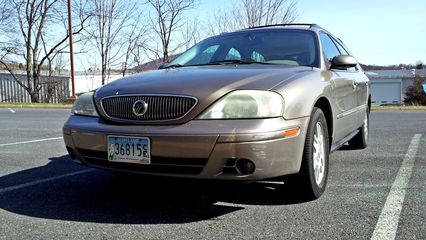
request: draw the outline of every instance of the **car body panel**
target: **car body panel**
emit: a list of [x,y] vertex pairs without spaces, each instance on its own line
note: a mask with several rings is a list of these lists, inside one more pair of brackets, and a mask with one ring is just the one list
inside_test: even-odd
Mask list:
[[[64,128],[64,139],[67,147],[72,149],[75,159],[84,164],[107,169],[114,170],[99,164],[90,162],[90,157],[84,156],[84,151],[94,151],[106,154],[100,160],[104,164],[108,163],[106,158],[107,146],[107,136],[111,135],[148,137],[151,141],[151,155],[157,157],[168,157],[176,159],[174,164],[178,166],[180,160],[199,158],[208,159],[207,163],[200,174],[192,175],[175,173],[159,174],[171,176],[213,179],[226,179],[239,178],[249,180],[254,180],[299,172],[303,148],[294,148],[295,145],[302,146],[305,138],[307,122],[310,118],[301,118],[288,121],[282,118],[275,118],[260,120],[231,120],[226,123],[220,120],[198,120],[179,125],[157,126],[118,126],[102,123],[96,118],[90,118],[79,116],[71,116]],[[257,168],[256,173],[249,175],[227,174],[222,171],[228,159],[243,159],[249,159],[255,163]],[[300,128],[300,133],[296,136],[287,138],[282,135],[285,129]],[[127,172],[153,174],[145,172],[126,169]]]
[[[256,180],[298,173],[301,166],[307,128],[312,111],[319,101],[326,101],[330,109],[323,109],[324,113],[329,115],[330,149],[335,150],[350,139],[362,125],[370,94],[369,81],[359,65],[355,72],[332,69],[323,54],[319,54],[318,66],[302,66],[245,64],[229,64],[205,66],[192,66],[171,68],[136,74],[110,83],[95,91],[94,101],[100,117],[92,117],[72,115],[65,124],[63,129],[65,145],[75,161],[94,167],[114,171],[191,178],[238,180]],[[144,94],[155,95],[177,95],[197,98],[197,105],[181,118],[161,121],[125,123],[108,119],[102,108],[101,100],[107,97]],[[271,91],[281,94],[284,104],[282,116],[262,119],[202,120],[197,117],[228,93],[237,90],[256,90]],[[146,137],[150,139],[153,162],[150,166],[131,164],[114,163],[107,160],[107,135]],[[232,164],[242,159],[247,159],[255,163],[256,169],[253,173],[247,174],[232,170]],[[318,41],[318,33],[326,31],[319,28],[303,29],[314,32]],[[296,135],[288,137],[284,136],[287,130],[297,131]],[[318,51],[322,52],[321,42],[317,42]],[[262,31],[262,29],[251,29],[243,32]]]
[[[276,66],[278,65],[260,65],[255,68],[247,65],[228,65],[224,66],[215,66],[193,67],[160,70],[139,74],[132,75],[113,82],[102,87],[96,91],[95,99],[98,109],[102,109],[100,102],[102,98],[112,96],[148,94],[176,94],[190,96],[197,98],[198,102],[194,109],[182,119],[149,123],[147,124],[175,124],[187,122],[202,113],[207,107],[227,93],[236,90],[250,89],[249,90],[263,89],[267,90],[295,76],[311,70],[310,67]],[[100,115],[107,116],[101,110]]]

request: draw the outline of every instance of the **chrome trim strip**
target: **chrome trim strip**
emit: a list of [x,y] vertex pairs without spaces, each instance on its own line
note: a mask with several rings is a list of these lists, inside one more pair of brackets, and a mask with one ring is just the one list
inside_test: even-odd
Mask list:
[[367,104],[362,104],[364,105],[361,105],[352,109],[337,115],[337,119],[340,119],[347,116],[352,114],[358,111],[365,110],[367,108]]
[[[163,123],[167,122],[176,121],[184,118],[185,117],[195,108],[199,101],[196,97],[186,95],[168,94],[125,94],[123,95],[119,95],[107,96],[100,99],[100,103],[102,114],[103,115],[108,119],[116,122],[125,123],[140,123],[138,124],[147,123]],[[161,97],[177,97],[190,98],[195,100],[195,102],[193,105],[185,114],[178,118],[173,119],[159,120],[129,120],[111,117],[106,112],[103,105],[103,100],[106,99],[122,97],[145,97],[143,96],[154,97],[156,96]]]

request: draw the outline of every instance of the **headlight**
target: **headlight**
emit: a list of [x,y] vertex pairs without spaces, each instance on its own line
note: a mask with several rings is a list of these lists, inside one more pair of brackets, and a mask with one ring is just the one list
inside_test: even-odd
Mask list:
[[94,92],[89,92],[81,95],[80,95],[74,103],[72,109],[71,113],[78,115],[92,116],[96,117],[98,116],[93,100],[93,96]]
[[240,119],[265,118],[278,117],[282,115],[284,104],[282,96],[275,92],[256,90],[238,90],[225,95],[224,97],[207,109],[204,113],[199,116],[199,119]]

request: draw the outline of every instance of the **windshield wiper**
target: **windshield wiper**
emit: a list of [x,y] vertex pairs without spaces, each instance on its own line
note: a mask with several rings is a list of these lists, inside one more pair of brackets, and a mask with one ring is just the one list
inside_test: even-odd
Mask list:
[[228,59],[230,60],[225,60],[215,61],[207,63],[199,64],[187,65],[175,64],[163,66],[160,69],[176,68],[194,66],[198,66],[213,65],[217,65],[236,64],[265,64],[274,65],[274,63],[263,62],[255,61],[247,61],[235,59]]
[[161,69],[176,68],[183,67],[183,65],[179,64],[172,64],[170,65],[163,65],[158,68]]
[[271,63],[256,61],[247,61],[235,59],[228,59],[230,60],[225,60],[215,61],[205,64],[202,65],[213,65],[230,64],[273,64]]

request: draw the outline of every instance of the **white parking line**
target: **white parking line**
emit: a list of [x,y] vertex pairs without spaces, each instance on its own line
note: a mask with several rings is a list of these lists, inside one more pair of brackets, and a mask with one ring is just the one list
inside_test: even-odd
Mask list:
[[13,113],[15,113],[15,111],[13,109],[9,108],[8,109],[9,111]]
[[407,152],[404,158],[401,166],[394,182],[392,186],[384,206],[377,223],[371,239],[377,240],[382,239],[390,240],[395,239],[398,226],[399,219],[405,196],[407,187],[411,176],[416,154],[420,143],[421,134],[415,134],[411,141]]
[[96,170],[94,169],[85,169],[87,170],[83,170],[76,172],[70,173],[57,176],[43,179],[37,180],[30,182],[17,185],[4,188],[0,189],[0,194],[24,188],[47,182],[56,180],[68,177],[70,177],[86,173],[91,172]]
[[49,138],[41,139],[26,141],[10,143],[0,144],[0,147],[5,146],[17,145],[22,144],[32,143],[48,141],[57,140],[62,139],[62,137],[56,137],[54,138]]

